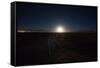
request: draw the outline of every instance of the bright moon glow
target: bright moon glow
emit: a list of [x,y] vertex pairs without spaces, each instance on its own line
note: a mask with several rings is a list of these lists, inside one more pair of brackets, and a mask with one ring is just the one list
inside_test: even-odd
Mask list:
[[64,27],[60,26],[56,28],[56,32],[60,32],[59,33],[65,32]]

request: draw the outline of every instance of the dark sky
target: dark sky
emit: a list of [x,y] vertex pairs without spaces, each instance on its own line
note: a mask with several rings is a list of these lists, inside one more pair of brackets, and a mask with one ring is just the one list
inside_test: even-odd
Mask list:
[[43,5],[37,4],[32,4],[22,3],[18,3],[16,7],[16,13],[17,17],[16,18],[17,24],[17,28],[20,29],[44,29],[50,31],[48,30],[52,30],[56,27],[60,25],[60,26],[64,26],[65,28],[70,30],[71,32],[78,31],[96,31],[97,15],[97,8],[95,7],[89,7],[83,6],[85,7],[80,6],[82,7],[78,6],[69,6],[55,5],[51,5],[41,4]]

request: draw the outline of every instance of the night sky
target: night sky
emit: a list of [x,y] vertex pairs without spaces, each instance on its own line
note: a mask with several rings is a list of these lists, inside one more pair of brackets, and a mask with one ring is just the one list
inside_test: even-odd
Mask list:
[[61,5],[57,5],[51,4],[53,5],[41,4],[34,4],[30,3],[32,4],[26,3],[18,3],[16,6],[16,16],[17,14],[16,18],[17,28],[18,30],[23,29],[27,29],[31,30],[38,29],[42,29],[44,30],[51,31],[55,29],[55,27],[59,26],[59,25],[64,27],[67,31],[67,29],[71,31],[69,32],[85,31],[96,31],[97,19],[97,8],[95,7],[89,7],[83,6],[85,7],[80,6],[82,7],[78,6],[71,6],[65,5],[67,6]]

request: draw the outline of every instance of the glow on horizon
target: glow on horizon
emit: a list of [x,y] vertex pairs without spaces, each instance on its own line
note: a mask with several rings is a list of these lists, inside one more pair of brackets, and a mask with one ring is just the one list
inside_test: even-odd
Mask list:
[[29,32],[33,32],[31,31],[23,30],[18,30],[17,32],[22,33]]
[[16,31],[22,33],[26,32],[27,31],[21,30]]
[[35,31],[31,30],[18,30],[17,32],[21,33],[32,32],[55,32],[60,33],[69,32],[69,29],[66,30],[64,26],[58,26],[54,28],[52,29],[54,30],[49,31],[51,30],[43,31],[39,31],[33,30]]
[[61,33],[65,32],[65,31],[64,27],[60,26],[59,25],[56,29],[56,32]]

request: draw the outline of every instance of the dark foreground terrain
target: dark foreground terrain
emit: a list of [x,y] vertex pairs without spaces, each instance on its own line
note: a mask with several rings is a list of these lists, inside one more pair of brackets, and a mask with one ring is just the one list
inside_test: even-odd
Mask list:
[[90,61],[96,61],[97,59],[97,34],[95,33],[17,33],[16,38],[17,38],[16,41],[16,64],[19,65],[29,65],[46,64],[63,63],[79,62]]

